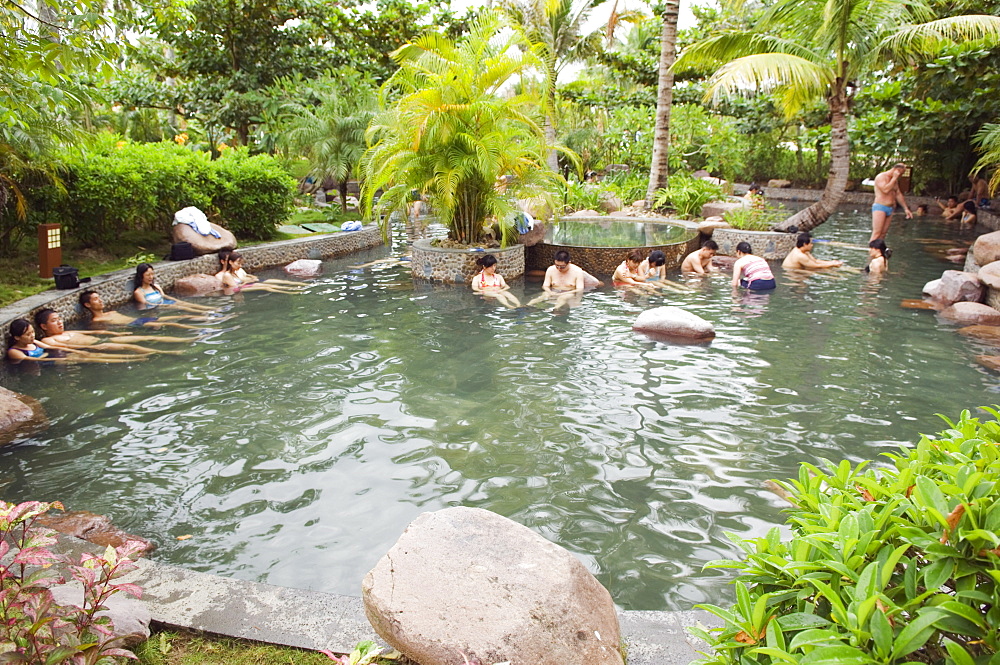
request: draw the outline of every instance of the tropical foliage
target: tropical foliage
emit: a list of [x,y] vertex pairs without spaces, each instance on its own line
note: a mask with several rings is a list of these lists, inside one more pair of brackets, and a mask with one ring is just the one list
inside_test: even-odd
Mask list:
[[789,539],[776,527],[764,537],[738,541],[746,556],[740,561],[715,561],[709,566],[737,570],[734,607],[701,606],[722,619],[724,627],[710,631],[694,629],[713,649],[700,664],[852,663],[863,664],[952,663],[959,665],[994,662],[1000,647],[1000,424],[995,409],[986,409],[995,418],[982,423],[967,412],[935,437],[925,436],[913,447],[886,454],[888,465],[875,467],[847,462],[802,465],[797,479],[779,484],[789,496]]
[[[400,68],[381,89],[381,110],[368,129],[370,147],[363,160],[365,212],[373,219],[381,219],[387,233],[390,212],[404,213],[414,191],[426,197],[456,241],[476,244],[483,239],[488,224],[497,224],[504,242],[515,237],[511,218],[514,196],[545,195],[554,190],[560,178],[542,166],[546,147],[542,130],[535,119],[538,109],[536,101],[524,95],[503,96],[500,91],[510,80],[538,63],[531,51],[516,49],[520,42],[516,34],[504,35],[499,15],[487,13],[473,24],[468,36],[456,42],[436,34],[427,35],[395,52]],[[376,203],[377,191],[384,190]]]
[[711,201],[717,200],[723,196],[723,190],[721,186],[705,180],[681,174],[671,177],[669,187],[657,190],[652,204],[656,208],[671,207],[681,217],[690,218],[700,215],[702,206]]

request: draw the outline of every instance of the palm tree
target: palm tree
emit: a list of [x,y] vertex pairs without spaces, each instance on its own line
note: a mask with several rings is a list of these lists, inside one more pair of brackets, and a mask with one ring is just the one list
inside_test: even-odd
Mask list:
[[[543,77],[545,94],[545,135],[549,145],[554,145],[556,136],[556,83],[559,75],[568,64],[578,61],[598,51],[601,38],[599,33],[583,35],[583,25],[593,10],[607,0],[520,0],[508,0],[500,6],[511,25],[538,58]],[[557,152],[553,149],[547,154],[547,164],[552,171],[558,170]]]
[[986,15],[964,15],[934,20],[926,0],[780,0],[768,8],[752,30],[729,32],[705,39],[683,52],[674,67],[720,66],[709,81],[706,99],[768,91],[776,91],[787,115],[791,116],[807,102],[816,99],[825,99],[830,115],[831,134],[830,145],[831,161],[826,187],[820,200],[776,226],[776,230],[809,230],[825,221],[843,198],[848,176],[850,156],[847,129],[852,103],[859,86],[895,65],[912,65],[917,58],[935,53],[943,44],[971,40],[993,43],[1000,35],[1000,18]]
[[347,209],[347,191],[349,178],[355,175],[366,147],[365,132],[374,114],[375,99],[366,87],[358,87],[353,90],[349,103],[343,94],[332,88],[317,93],[318,104],[295,103],[286,108],[282,123],[286,128],[279,140],[294,153],[305,157],[310,163],[310,175],[319,183],[329,178],[337,182],[343,211]]
[[679,0],[666,0],[662,19],[661,50],[658,72],[658,88],[654,138],[649,181],[646,196],[646,209],[650,208],[657,190],[667,187],[668,181],[668,164],[670,137],[670,113],[672,105],[673,69],[676,53],[677,24],[679,13]]
[[989,185],[991,194],[995,193],[1000,185],[1000,124],[991,123],[983,125],[972,141],[977,145],[981,156],[973,170],[978,171],[985,169],[994,169]]
[[[516,33],[504,35],[500,15],[489,11],[474,22],[469,33],[457,43],[439,34],[427,34],[393,53],[400,67],[380,90],[382,109],[368,129],[369,147],[362,161],[364,180],[362,195],[367,217],[382,219],[383,234],[388,234],[389,212],[403,212],[413,191],[425,195],[454,240],[471,245],[483,240],[487,219],[499,224],[503,243],[516,237],[511,220],[514,196],[548,195],[559,183],[558,175],[542,166],[547,145],[543,131],[532,117],[537,107],[536,100],[526,95],[501,95],[501,90],[514,78],[539,63],[531,50],[517,48],[521,43]],[[376,206],[375,195],[380,189],[384,191]],[[502,176],[506,185],[498,186]]]

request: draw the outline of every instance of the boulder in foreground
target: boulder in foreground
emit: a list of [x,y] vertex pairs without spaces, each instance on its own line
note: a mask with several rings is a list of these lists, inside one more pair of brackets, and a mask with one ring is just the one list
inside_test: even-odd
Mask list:
[[318,276],[322,271],[322,261],[315,259],[298,259],[285,266],[284,270],[287,274],[302,277],[311,277]]
[[221,291],[223,287],[221,280],[213,275],[202,273],[199,273],[175,279],[172,289],[178,296],[196,296],[207,295]]
[[715,337],[715,331],[712,323],[696,315],[677,307],[665,306],[642,311],[633,324],[633,329],[637,331],[666,337],[696,340],[709,340]]
[[979,324],[993,326],[1000,326],[1000,311],[981,303],[965,302],[958,302],[940,312],[940,316],[944,318],[967,324]]
[[32,398],[0,387],[0,444],[8,443],[19,435],[43,428],[47,425],[47,419],[40,403]]
[[177,224],[172,227],[172,238],[174,243],[187,242],[191,244],[195,254],[199,256],[218,252],[224,249],[235,249],[238,244],[233,233],[214,223],[210,223],[211,228],[221,237],[217,238],[211,235],[201,235],[187,224]]
[[623,665],[616,609],[609,593],[573,555],[525,527],[491,512],[477,508],[455,507],[421,515],[409,525],[395,545],[364,578],[362,593],[366,614],[374,629],[387,643],[422,665],[461,665],[476,658],[485,663],[508,662],[512,665]]

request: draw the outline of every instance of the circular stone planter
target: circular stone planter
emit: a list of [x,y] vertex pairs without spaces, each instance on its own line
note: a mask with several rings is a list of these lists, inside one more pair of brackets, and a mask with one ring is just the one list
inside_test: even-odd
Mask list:
[[502,275],[508,280],[522,276],[525,270],[524,245],[517,244],[505,248],[483,249],[457,249],[433,247],[430,239],[422,239],[414,242],[412,246],[411,271],[414,279],[451,283],[468,283],[481,269],[476,263],[477,259],[487,254],[493,254],[498,260],[496,272]]
[[783,260],[795,245],[797,234],[769,231],[749,231],[730,228],[722,229],[714,229],[711,237],[719,246],[718,253],[724,255],[735,256],[737,244],[744,241],[750,244],[754,254],[768,260]]

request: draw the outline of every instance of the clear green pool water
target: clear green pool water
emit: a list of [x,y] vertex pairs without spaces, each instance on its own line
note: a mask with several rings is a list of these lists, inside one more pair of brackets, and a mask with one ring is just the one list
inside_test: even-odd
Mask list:
[[549,244],[584,247],[631,247],[665,245],[684,241],[694,234],[681,226],[667,223],[651,223],[609,220],[597,222],[577,221],[570,219],[565,219],[546,225],[545,242]]
[[[61,499],[68,507],[108,514],[121,526],[160,543],[154,558],[202,571],[302,588],[358,595],[362,577],[418,513],[454,505],[480,506],[511,517],[579,555],[625,609],[685,609],[700,601],[723,601],[730,594],[725,573],[701,570],[706,561],[736,554],[724,534],[755,535],[782,521],[782,502],[761,486],[766,479],[793,476],[799,462],[821,458],[865,460],[942,426],[933,415],[998,402],[997,377],[974,363],[979,348],[928,313],[898,306],[946,268],[919,240],[958,233],[931,220],[897,225],[891,230],[892,274],[878,284],[859,274],[794,280],[777,270],[778,290],[770,295],[733,295],[725,277],[693,282],[690,294],[624,298],[609,287],[590,294],[568,316],[501,308],[460,288],[414,285],[404,267],[346,268],[388,252],[332,262],[304,295],[250,293],[229,304],[238,317],[179,357],[162,357],[141,364],[44,368],[40,375],[7,373],[3,385],[41,399],[53,423],[47,432],[0,451],[0,493],[6,500]],[[653,341],[630,331],[638,312],[664,303],[685,307],[716,323],[718,338],[709,346],[675,346]],[[860,245],[867,241],[866,216],[844,213],[819,228],[817,236]],[[819,255],[864,265],[863,251],[817,245]],[[531,297],[539,286],[515,282],[514,292]]]

